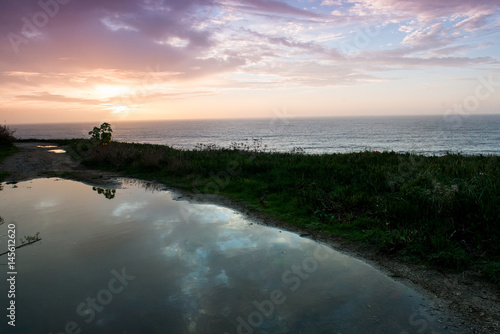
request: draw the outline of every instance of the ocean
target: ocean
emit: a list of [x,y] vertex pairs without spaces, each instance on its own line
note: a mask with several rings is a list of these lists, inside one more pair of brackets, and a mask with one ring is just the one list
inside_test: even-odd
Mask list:
[[[427,155],[441,155],[447,152],[465,154],[500,155],[500,115],[471,115],[462,117],[424,116],[309,118],[239,119],[224,120],[146,121],[112,122],[113,140],[127,142],[160,144],[182,149],[192,149],[199,143],[228,147],[233,143],[252,143],[254,139],[259,139],[268,151],[288,152],[296,148],[303,149],[306,154],[359,152],[364,150],[381,151],[410,152]],[[44,139],[52,139],[89,138],[88,132],[98,124],[84,123],[72,123],[70,124],[55,124],[11,125],[16,130],[15,137],[23,139],[33,138]]]

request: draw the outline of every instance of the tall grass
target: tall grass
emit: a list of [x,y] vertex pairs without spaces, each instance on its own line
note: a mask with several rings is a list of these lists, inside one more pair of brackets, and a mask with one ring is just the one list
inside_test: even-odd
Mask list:
[[15,132],[15,130],[11,129],[6,125],[0,125],[0,148],[7,148],[13,146],[14,140],[15,142],[15,138],[13,135]]
[[[377,245],[381,251],[440,266],[457,268],[500,262],[500,156],[465,156],[458,154],[449,154],[442,156],[425,156],[387,152],[365,152],[340,154],[306,155],[299,150],[289,153],[264,152],[261,143],[241,144],[233,143],[230,148],[222,148],[211,145],[199,145],[196,150],[177,150],[166,146],[114,143],[107,146],[89,149],[83,161],[90,166],[119,171],[131,176],[157,180],[173,186],[200,193],[220,193],[254,208],[301,227],[317,230],[322,233],[338,235],[360,242]],[[75,141],[71,145],[75,151],[79,144]]]
[[[8,156],[16,152],[17,148],[14,145],[15,138],[13,135],[15,130],[11,129],[6,125],[0,125],[0,163]],[[0,181],[3,181],[8,175],[8,173],[0,170]]]

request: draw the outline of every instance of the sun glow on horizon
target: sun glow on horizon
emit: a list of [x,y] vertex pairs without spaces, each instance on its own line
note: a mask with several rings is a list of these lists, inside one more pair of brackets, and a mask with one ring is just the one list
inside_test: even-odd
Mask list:
[[121,116],[127,115],[131,112],[131,108],[127,106],[116,106],[112,107],[112,114],[115,115],[123,115]]

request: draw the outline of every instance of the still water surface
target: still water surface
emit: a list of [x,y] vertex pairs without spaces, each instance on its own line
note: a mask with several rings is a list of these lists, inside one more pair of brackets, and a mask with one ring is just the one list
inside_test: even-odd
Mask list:
[[[260,225],[234,210],[214,205],[192,203],[181,198],[173,192],[133,180],[121,180],[123,186],[115,191],[95,188],[78,182],[51,178],[34,180],[11,185],[4,184],[0,196],[0,214],[7,222],[0,226],[0,234],[6,234],[7,224],[15,223],[17,237],[41,232],[42,242],[16,250],[16,330],[8,326],[4,313],[8,302],[6,291],[1,291],[0,299],[2,312],[1,333],[242,333],[436,333],[452,333],[440,330],[438,316],[420,294],[389,278],[365,263],[295,234]],[[1,256],[0,279],[5,282],[7,275],[7,256]],[[6,248],[6,237],[1,237],[2,253]]]

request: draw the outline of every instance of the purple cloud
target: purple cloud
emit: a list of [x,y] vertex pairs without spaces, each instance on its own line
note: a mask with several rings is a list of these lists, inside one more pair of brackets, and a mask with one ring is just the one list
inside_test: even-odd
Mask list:
[[240,0],[235,2],[235,7],[242,10],[246,10],[263,13],[271,13],[285,15],[301,16],[306,17],[315,18],[320,17],[320,15],[301,9],[292,6],[284,2],[272,0]]

